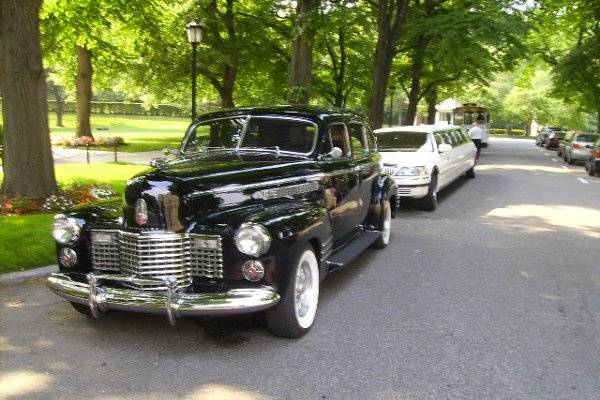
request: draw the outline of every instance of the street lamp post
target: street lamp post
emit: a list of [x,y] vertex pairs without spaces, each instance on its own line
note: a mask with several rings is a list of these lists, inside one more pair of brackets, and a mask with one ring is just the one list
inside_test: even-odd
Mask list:
[[393,124],[393,101],[394,93],[396,88],[395,85],[390,85],[389,88],[390,101],[389,114],[389,126],[392,126]]
[[196,69],[197,46],[201,43],[202,37],[202,26],[196,21],[190,21],[186,26],[187,40],[192,46],[192,113],[192,121],[195,121],[196,117],[196,78],[197,74]]

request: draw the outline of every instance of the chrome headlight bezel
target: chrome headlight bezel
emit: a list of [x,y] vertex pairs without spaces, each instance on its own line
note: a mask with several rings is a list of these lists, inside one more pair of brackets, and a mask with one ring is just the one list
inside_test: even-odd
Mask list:
[[52,235],[55,240],[60,244],[64,245],[73,244],[79,240],[80,236],[81,229],[77,222],[72,218],[68,217],[63,214],[57,214],[54,218],[52,231]]
[[397,169],[396,175],[399,176],[427,176],[429,173],[428,168],[425,166],[404,166],[406,167],[401,167]]
[[243,223],[238,229],[235,235],[234,239],[236,247],[241,253],[251,256],[257,257],[265,253],[269,250],[272,240],[271,236],[266,228],[262,225],[254,223]]

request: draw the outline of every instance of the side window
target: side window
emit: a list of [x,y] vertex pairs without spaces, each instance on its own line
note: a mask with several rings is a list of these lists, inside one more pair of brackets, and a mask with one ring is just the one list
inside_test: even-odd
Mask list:
[[449,143],[454,147],[456,147],[460,145],[460,142],[459,142],[455,132],[451,131],[447,133],[449,137],[451,142]]
[[451,141],[450,137],[447,132],[444,132],[440,133],[441,138],[442,136],[443,143],[452,145],[452,141]]
[[464,131],[460,129],[458,129],[457,132],[458,137],[460,138],[461,144],[465,144],[469,142],[468,141],[466,135]]
[[435,133],[437,134],[434,134],[434,136],[436,143],[438,146],[443,143],[443,140],[440,134],[439,133]]
[[364,126],[360,123],[350,123],[348,126],[348,130],[350,142],[352,153],[354,157],[359,157],[364,154],[368,151],[369,147],[367,140],[366,130]]
[[348,137],[345,124],[337,123],[331,125],[329,129],[329,135],[332,148],[337,147],[341,149],[343,156],[349,157],[351,153],[349,144]]

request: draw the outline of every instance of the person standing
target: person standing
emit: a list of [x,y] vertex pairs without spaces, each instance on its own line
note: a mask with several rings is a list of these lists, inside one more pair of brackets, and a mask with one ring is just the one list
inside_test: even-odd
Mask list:
[[471,139],[477,148],[476,159],[477,161],[479,158],[482,145],[482,139],[485,133],[485,129],[483,126],[483,120],[478,119],[469,130],[469,135]]

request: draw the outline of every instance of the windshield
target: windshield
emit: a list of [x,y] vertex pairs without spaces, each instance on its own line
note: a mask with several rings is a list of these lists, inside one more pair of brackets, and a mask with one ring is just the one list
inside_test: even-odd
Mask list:
[[388,133],[384,133],[377,135],[380,151],[392,151],[415,152],[433,152],[433,146],[431,142],[431,134],[420,132],[390,132]]
[[594,142],[599,137],[596,135],[579,135],[576,140],[578,142]]
[[317,132],[316,125],[308,121],[281,117],[253,117],[241,116],[232,118],[217,119],[199,123],[188,135],[183,147],[183,153],[188,154],[215,149],[234,149],[242,151],[264,150],[308,154],[312,152],[316,138]]

